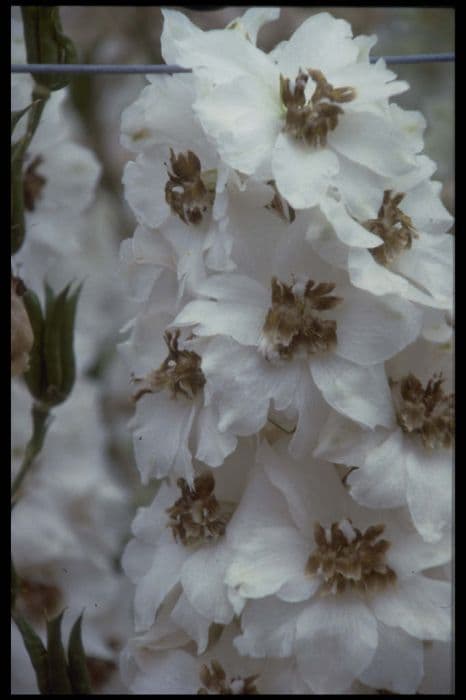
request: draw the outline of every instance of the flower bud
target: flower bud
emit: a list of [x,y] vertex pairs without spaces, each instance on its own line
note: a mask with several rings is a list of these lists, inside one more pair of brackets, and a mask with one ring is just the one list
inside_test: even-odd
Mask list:
[[75,379],[75,361],[73,345],[76,308],[81,286],[70,294],[70,283],[57,296],[46,283],[45,290],[46,294],[45,313],[43,313],[38,297],[30,290],[24,295],[25,304],[34,333],[34,343],[31,354],[30,367],[25,377],[28,388],[35,399],[49,406],[59,405],[70,395]]

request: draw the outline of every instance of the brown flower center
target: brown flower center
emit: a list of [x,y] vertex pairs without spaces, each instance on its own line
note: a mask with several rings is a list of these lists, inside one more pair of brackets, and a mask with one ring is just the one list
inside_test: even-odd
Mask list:
[[151,372],[144,378],[133,378],[133,382],[142,384],[141,388],[133,395],[133,400],[137,402],[145,393],[154,393],[167,388],[174,399],[180,394],[191,400],[203,387],[206,381],[201,368],[201,358],[195,351],[182,350],[178,349],[178,339],[181,331],[177,330],[173,333],[166,331],[164,336],[169,352],[167,357],[159,368]]
[[[351,87],[334,88],[325,78],[320,70],[308,69],[306,73],[301,69],[293,84],[289,79],[280,76],[280,90],[282,102],[286,108],[285,124],[283,130],[297,139],[302,140],[309,146],[325,146],[327,142],[327,133],[337,128],[339,116],[345,112],[339,105],[353,100],[356,95],[355,89]],[[316,84],[314,92],[310,100],[306,101],[305,89],[310,76]]]
[[218,694],[231,695],[235,694],[239,695],[260,694],[256,687],[255,682],[259,676],[255,675],[244,678],[232,678],[228,683],[225,671],[221,665],[217,660],[212,660],[210,665],[211,669],[206,665],[202,665],[200,673],[200,680],[203,686],[197,692],[197,694]]
[[171,209],[184,223],[197,225],[202,222],[205,214],[211,210],[215,196],[215,189],[216,171],[201,172],[201,164],[199,158],[190,150],[185,153],[181,153],[176,156],[174,151],[170,148],[170,159],[171,173],[168,169],[169,179],[165,186],[165,198]]
[[43,160],[41,155],[35,157],[28,166],[23,175],[23,189],[24,205],[28,211],[34,211],[36,200],[41,196],[42,190],[47,181],[45,177],[36,172],[37,168],[42,164]]
[[393,262],[403,251],[412,247],[413,238],[418,238],[418,234],[414,228],[410,217],[403,213],[399,206],[405,195],[404,193],[395,194],[390,190],[385,190],[382,204],[378,212],[378,218],[366,221],[362,224],[366,229],[383,239],[383,244],[369,250],[378,263],[385,266]]
[[411,373],[398,381],[390,380],[393,395],[395,404],[398,423],[405,433],[411,433],[419,435],[425,447],[431,449],[451,447],[454,436],[454,394],[444,394],[442,385],[445,381],[441,374],[433,376],[424,387],[418,378]]
[[227,524],[232,514],[231,510],[217,500],[214,493],[215,480],[212,474],[207,471],[195,477],[193,487],[189,486],[185,479],[179,478],[177,483],[182,495],[167,511],[169,518],[167,526],[171,528],[174,538],[185,546],[197,545],[214,541],[225,534]]
[[306,567],[306,573],[311,576],[319,575],[324,579],[320,591],[324,595],[341,593],[348,589],[364,593],[378,591],[395,582],[396,574],[385,562],[385,555],[390,546],[390,541],[378,539],[385,529],[384,525],[380,524],[370,527],[363,533],[352,525],[351,520],[344,520],[339,523],[332,523],[331,527],[326,529],[317,522],[314,529],[314,537],[317,547],[308,560]]
[[335,289],[335,284],[326,282],[317,284],[312,280],[307,281],[302,292],[297,284],[288,285],[273,277],[272,282],[272,304],[268,311],[262,330],[262,335],[259,345],[259,349],[267,359],[291,359],[298,350],[302,350],[307,354],[312,354],[329,350],[335,346],[337,341],[336,330],[336,321],[322,319],[318,313],[335,307],[342,299],[338,297],[328,295]]

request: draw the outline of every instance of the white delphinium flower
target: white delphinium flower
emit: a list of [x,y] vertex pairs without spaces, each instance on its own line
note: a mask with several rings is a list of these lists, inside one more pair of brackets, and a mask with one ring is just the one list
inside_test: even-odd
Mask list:
[[223,465],[213,472],[206,470],[201,464],[191,487],[183,477],[174,484],[162,483],[150,507],[139,509],[132,527],[134,538],[128,545],[123,556],[123,565],[127,574],[136,585],[135,602],[136,631],[146,630],[153,624],[158,609],[172,589],[181,582],[182,595],[173,614],[184,630],[189,624],[187,617],[191,616],[191,628],[198,626],[198,643],[202,650],[206,643],[206,632],[211,622],[226,624],[233,618],[237,601],[234,594],[230,600],[224,579],[231,552],[225,536],[232,513],[240,499],[247,471],[252,463],[254,452],[248,440],[239,445],[234,455],[226,459]]
[[258,453],[257,464],[226,537],[234,551],[233,560],[226,573],[226,581],[241,596],[252,599],[245,607],[241,619],[243,634],[234,642],[240,653],[255,656],[296,656],[300,673],[315,693],[337,693],[349,688],[354,679],[395,692],[414,693],[422,678],[422,640],[449,640],[451,618],[451,589],[449,583],[425,576],[422,572],[448,561],[451,555],[449,541],[445,539],[435,545],[424,542],[411,527],[403,511],[377,513],[360,507],[347,494],[336,473],[327,465],[307,459],[295,464],[287,457],[285,445],[278,445],[278,451],[263,443]]
[[[308,236],[313,248],[329,262],[348,271],[352,284],[375,295],[396,294],[417,303],[434,308],[450,309],[452,305],[453,257],[453,238],[445,232],[451,227],[453,219],[441,202],[439,194],[441,186],[439,182],[425,181],[406,191],[393,180],[389,183],[381,178],[373,179],[374,193],[373,202],[366,200],[366,214],[358,217],[350,214],[341,201],[328,198],[321,208],[327,219],[326,225],[316,216],[308,231]],[[378,244],[363,241],[361,229],[366,229],[378,237]]]
[[132,241],[124,241],[121,254],[127,258],[132,252],[136,261],[151,262],[151,256],[141,259],[141,236],[150,242],[154,253],[160,255],[160,246],[165,246],[178,271],[180,282],[186,280],[188,287],[196,283],[197,276],[205,276],[204,265],[219,270],[229,269],[229,243],[224,234],[224,226],[221,222],[226,204],[224,190],[229,170],[222,165],[214,148],[206,138],[192,110],[195,93],[191,76],[153,77],[138,99],[122,113],[122,144],[139,154],[136,160],[127,163],[123,177],[126,197],[139,223]]
[[210,385],[206,390],[207,400],[219,410],[219,430],[230,430],[239,435],[253,434],[264,426],[272,399],[276,410],[298,415],[297,430],[289,446],[296,455],[302,455],[311,447],[325,415],[325,403],[371,428],[377,425],[391,424],[393,414],[383,362],[414,340],[420,332],[422,314],[409,302],[390,296],[379,298],[350,286],[345,273],[329,266],[313,254],[298,219],[291,225],[283,223],[283,238],[267,241],[268,224],[273,213],[265,211],[257,216],[255,228],[250,220],[251,237],[245,244],[244,260],[248,258],[248,251],[256,246],[259,252],[252,255],[258,263],[255,279],[239,273],[211,275],[198,288],[199,298],[188,303],[173,321],[174,327],[191,326],[195,335],[213,338],[203,352],[203,368]]
[[[133,399],[136,403],[136,412],[131,422],[135,458],[144,484],[151,478],[161,478],[171,474],[183,476],[191,485],[193,477],[193,457],[213,467],[221,465],[226,457],[235,449],[237,440],[231,432],[221,431],[217,428],[218,417],[215,405],[205,403],[205,393],[209,387],[203,368],[203,355],[205,342],[189,340],[176,329],[170,331],[166,330],[173,320],[173,312],[163,309],[163,303],[160,299],[137,316],[133,323],[130,338],[119,346],[123,358],[130,369],[134,386]],[[167,308],[173,308],[173,298],[168,297]],[[166,291],[175,290],[172,280]]]
[[415,525],[422,537],[431,542],[437,541],[451,528],[453,463],[452,446],[454,438],[454,397],[452,393],[453,363],[450,344],[434,344],[421,339],[388,362],[386,367],[393,397],[394,417],[392,425],[369,431],[340,415],[331,415],[322,431],[314,455],[327,460],[357,468],[352,471],[347,480],[352,497],[365,506],[376,508],[392,508],[407,504]]
[[248,175],[256,174],[275,181],[280,194],[295,208],[307,208],[318,204],[339,171],[341,158],[369,168],[374,173],[388,177],[402,175],[412,170],[419,144],[385,118],[382,104],[387,98],[408,89],[407,83],[394,80],[395,75],[386,69],[383,59],[373,66],[369,64],[368,51],[375,38],[362,37],[353,40],[350,24],[325,13],[316,14],[303,23],[288,41],[282,42],[268,55],[256,48],[243,33],[229,29],[201,32],[174,11],[164,10],[165,23],[162,38],[162,51],[168,50],[171,59],[178,64],[192,68],[197,78],[197,97],[194,108],[206,133],[212,138],[223,160],[232,167]]
[[210,646],[208,651],[201,656],[196,656],[192,648],[186,641],[175,646],[167,647],[168,631],[162,627],[165,637],[157,632],[157,624],[145,635],[131,640],[125,652],[122,666],[124,679],[133,694],[149,694],[210,695],[214,694],[235,695],[268,694],[306,694],[306,686],[300,679],[293,659],[251,659],[239,655],[232,644],[233,639],[240,629],[234,623],[223,630],[219,640]]

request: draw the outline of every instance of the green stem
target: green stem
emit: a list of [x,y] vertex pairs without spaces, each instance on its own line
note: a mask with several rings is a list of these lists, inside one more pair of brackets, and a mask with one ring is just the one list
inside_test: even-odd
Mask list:
[[31,410],[33,422],[33,432],[27,446],[21,467],[13,482],[11,492],[11,497],[13,501],[25,477],[29,471],[35,459],[42,449],[47,430],[51,422],[50,417],[50,408],[44,404],[34,403]]

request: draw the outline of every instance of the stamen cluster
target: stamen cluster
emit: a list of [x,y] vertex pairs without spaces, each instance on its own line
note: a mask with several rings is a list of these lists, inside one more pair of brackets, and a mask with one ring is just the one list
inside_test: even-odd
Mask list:
[[137,402],[144,394],[157,392],[167,388],[174,399],[180,394],[191,400],[203,387],[206,381],[201,368],[201,358],[195,351],[182,350],[178,348],[179,329],[173,333],[166,331],[164,337],[169,353],[167,357],[158,369],[148,374],[145,379],[133,378],[133,382],[143,382],[143,386],[133,395],[133,400]]
[[201,171],[201,163],[198,157],[193,151],[189,150],[185,153],[181,153],[176,156],[172,148],[170,150],[170,164],[171,168],[168,172],[169,178],[165,187],[165,198],[171,209],[184,223],[197,225],[202,222],[206,213],[211,209],[215,196],[215,189],[210,187],[204,182]]
[[289,285],[280,281],[275,276],[272,280],[272,305],[267,314],[262,331],[262,339],[260,348],[268,360],[278,356],[281,359],[291,359],[299,349],[308,354],[327,351],[333,349],[337,343],[336,326],[336,321],[322,319],[315,311],[325,311],[333,308],[343,300],[338,297],[330,295],[336,285],[332,283],[317,283],[312,280],[308,280],[302,292],[298,291],[296,285]]
[[229,516],[217,500],[214,494],[215,480],[211,472],[205,472],[195,478],[193,487],[190,487],[185,479],[181,478],[177,480],[177,485],[181,491],[182,495],[167,511],[169,518],[168,527],[170,527],[176,541],[180,541],[185,547],[213,541],[224,535]]
[[454,438],[454,394],[444,394],[443,387],[444,379],[441,374],[433,376],[424,387],[420,381],[414,374],[410,373],[398,382],[391,381],[396,407],[396,411],[398,423],[404,432],[420,435],[424,447],[429,449],[450,448]]
[[244,678],[232,678],[228,683],[226,674],[221,664],[216,660],[212,660],[210,664],[211,668],[210,670],[207,665],[203,665],[200,672],[200,678],[201,682],[204,687],[198,690],[197,694],[243,695],[260,694],[255,685],[258,675],[254,675]]
[[375,260],[380,264],[385,266],[391,263],[405,250],[411,249],[413,238],[419,238],[410,218],[398,206],[406,195],[403,193],[395,194],[390,190],[385,190],[382,204],[379,209],[377,218],[366,221],[363,226],[382,239],[383,244],[370,250]]
[[345,520],[339,523],[332,523],[331,527],[327,530],[317,522],[314,529],[314,538],[318,549],[309,557],[306,567],[306,573],[312,576],[321,575],[324,580],[320,590],[321,594],[339,594],[349,589],[365,593],[370,593],[378,591],[395,582],[397,574],[385,563],[385,555],[390,546],[390,541],[378,538],[384,532],[385,526],[381,524],[370,527],[363,533],[352,525],[351,521]]
[[[313,147],[321,147],[326,145],[328,132],[333,130],[337,127],[339,117],[345,112],[339,105],[353,100],[357,94],[353,87],[334,88],[326,79],[320,70],[308,69],[306,73],[301,69],[292,86],[290,79],[280,76],[281,99],[286,108],[286,114],[284,128],[285,132]],[[310,76],[316,85],[313,94],[309,101],[306,100],[305,89]]]

